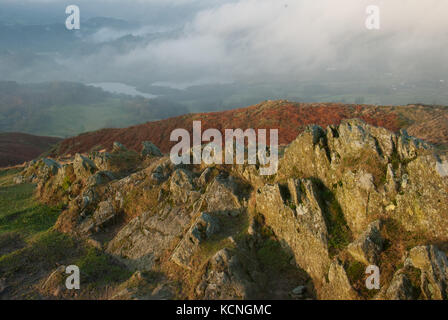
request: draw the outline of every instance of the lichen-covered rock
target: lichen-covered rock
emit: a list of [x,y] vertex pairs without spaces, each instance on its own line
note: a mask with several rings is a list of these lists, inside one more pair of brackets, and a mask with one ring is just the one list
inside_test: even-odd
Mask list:
[[192,225],[192,226],[178,245],[175,250],[171,258],[174,262],[183,267],[190,268],[190,261],[192,256],[197,249],[200,243],[207,240],[213,235],[219,232],[219,223],[218,219],[209,214],[204,212],[200,214],[196,221]]
[[116,179],[116,178],[112,172],[108,171],[99,171],[87,179],[87,186],[92,187],[106,184]]
[[447,232],[448,228],[448,177],[441,176],[437,170],[437,164],[444,157],[439,157],[432,155],[419,156],[414,160],[408,163],[406,167],[407,174],[402,176],[405,183],[403,183],[400,192],[396,197],[397,207],[393,213],[409,232],[429,232],[442,241],[446,241],[448,236]]
[[199,284],[196,289],[196,294],[200,299],[212,300],[249,299],[257,294],[259,289],[258,285],[251,279],[249,273],[241,262],[237,255],[231,253],[230,249],[224,248],[216,253],[209,261],[206,267],[206,270]]
[[90,159],[80,154],[76,154],[73,162],[73,166],[74,172],[77,178],[80,179],[86,179],[96,172],[97,168],[94,162]]
[[257,191],[256,198],[256,208],[259,213],[263,214],[266,224],[271,227],[274,232],[281,240],[285,242],[292,251],[295,257],[297,264],[309,274],[315,281],[320,282],[325,278],[329,266],[331,262],[328,250],[328,231],[326,225],[325,218],[318,199],[316,187],[311,180],[289,180],[287,186],[276,185],[268,185]]
[[207,204],[207,212],[215,212],[235,216],[240,214],[243,209],[241,201],[242,195],[239,191],[239,187],[234,178],[231,176],[227,178],[218,176],[210,184],[207,189],[204,197]]
[[359,297],[352,287],[346,273],[345,269],[339,261],[335,260],[331,264],[329,268],[327,277],[328,281],[324,281],[321,285],[319,292],[319,296],[321,299],[336,300],[354,300],[359,299]]
[[444,252],[438,250],[435,246],[431,245],[432,246],[421,246],[411,249],[409,253],[408,263],[421,271],[421,290],[427,299],[431,299],[444,300],[448,299],[448,260]]
[[352,255],[354,259],[366,265],[374,265],[378,264],[379,260],[379,255],[383,248],[384,241],[381,235],[380,228],[381,230],[381,221],[377,220],[369,225],[367,229],[357,240],[352,243],[347,247],[347,251]]
[[162,159],[154,164],[154,166],[152,169],[150,177],[152,181],[153,181],[158,184],[159,184],[165,181],[169,178],[173,171],[173,166],[171,162],[167,159]]
[[190,193],[194,190],[192,175],[190,171],[183,169],[177,169],[172,175],[170,183],[170,191],[172,195],[173,200],[178,203],[186,203],[190,197]]
[[155,214],[152,212],[147,212],[135,218],[122,229],[118,233],[110,242],[107,247],[108,252],[122,259],[123,262],[132,268],[138,270],[151,270],[158,259],[169,249],[175,244],[175,240],[184,234],[185,228],[189,226],[191,222],[191,213],[182,208],[168,206]]
[[114,295],[110,298],[113,300],[166,300],[175,298],[174,291],[170,284],[163,278],[155,278],[150,276],[152,275],[137,270],[128,280],[123,283],[116,289]]
[[97,209],[92,216],[89,216],[80,226],[80,231],[87,234],[101,227],[111,221],[115,217],[117,213],[113,205],[110,201],[103,201],[98,204]]
[[390,284],[385,292],[381,292],[377,298],[383,300],[414,300],[416,297],[414,288],[410,280],[402,270],[400,270],[395,273],[393,278]]
[[112,167],[112,156],[110,153],[104,152],[93,152],[90,156],[96,167],[101,171],[111,171]]
[[28,180],[36,183],[44,183],[52,177],[56,176],[61,166],[58,162],[52,159],[47,158],[43,158],[37,161],[33,161],[29,162],[23,172],[23,176]]

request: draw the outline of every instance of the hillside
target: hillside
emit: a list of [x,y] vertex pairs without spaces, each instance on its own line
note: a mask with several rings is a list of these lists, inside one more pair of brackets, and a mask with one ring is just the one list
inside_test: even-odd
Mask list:
[[202,120],[203,130],[210,128],[224,129],[229,128],[267,128],[279,128],[279,144],[290,144],[308,124],[317,124],[323,126],[340,123],[342,119],[359,118],[370,124],[381,126],[395,132],[401,129],[407,129],[410,134],[442,147],[448,145],[448,107],[423,106],[419,105],[399,106],[384,106],[350,105],[330,103],[317,103],[311,104],[297,103],[282,100],[278,101],[270,101],[249,107],[227,111],[210,113],[191,114],[135,126],[123,129],[107,129],[83,134],[63,141],[55,155],[71,154],[88,152],[94,148],[106,148],[110,151],[114,141],[118,141],[133,150],[140,150],[142,141],[148,140],[154,142],[165,153],[169,151],[172,144],[169,140],[170,134],[175,128],[184,128],[192,132],[192,120]]
[[3,167],[25,163],[25,161],[29,161],[37,157],[50,149],[50,148],[61,140],[61,138],[36,136],[22,133],[0,133],[0,167]]

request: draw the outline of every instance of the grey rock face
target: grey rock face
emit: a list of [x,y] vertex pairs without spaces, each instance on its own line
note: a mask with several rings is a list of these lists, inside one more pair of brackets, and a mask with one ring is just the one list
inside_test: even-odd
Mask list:
[[191,221],[191,217],[189,212],[182,208],[176,208],[166,207],[155,215],[151,212],[147,212],[135,218],[124,227],[110,242],[107,248],[108,252],[118,257],[131,268],[137,270],[151,270],[156,262],[164,253],[168,249],[172,246],[177,237],[182,236],[185,231],[185,227],[190,225]]
[[217,212],[222,214],[226,214],[234,216],[240,214],[242,207],[239,196],[236,183],[230,178],[216,177],[208,188],[205,194],[205,200],[207,204],[207,212]]
[[177,169],[173,174],[171,178],[170,185],[170,190],[172,194],[172,198],[179,203],[185,203],[189,200],[190,193],[194,188],[193,183],[192,176],[191,172],[184,169]]
[[190,264],[192,256],[198,248],[199,244],[205,241],[218,232],[220,228],[218,219],[207,213],[202,213],[192,225],[192,226],[175,249],[171,258],[177,264],[186,268],[190,268]]

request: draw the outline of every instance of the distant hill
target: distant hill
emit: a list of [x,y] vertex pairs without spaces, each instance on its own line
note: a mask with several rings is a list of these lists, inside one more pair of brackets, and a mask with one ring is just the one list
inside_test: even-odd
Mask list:
[[448,143],[448,107],[414,105],[404,106],[385,106],[351,105],[328,103],[305,104],[281,100],[279,101],[270,101],[249,107],[227,111],[211,113],[190,114],[155,122],[149,122],[144,124],[123,129],[108,129],[87,133],[62,141],[56,155],[73,154],[79,152],[88,152],[94,147],[111,149],[113,142],[117,140],[133,150],[140,150],[142,141],[148,140],[160,147],[163,152],[168,152],[173,144],[169,140],[171,132],[177,128],[184,128],[192,132],[192,121],[201,119],[203,130],[210,128],[216,128],[221,130],[229,128],[275,128],[279,129],[279,144],[288,144],[296,138],[308,124],[317,124],[323,126],[340,123],[342,119],[359,118],[370,124],[384,127],[395,132],[405,128],[413,135],[441,147],[446,147]]
[[22,133],[0,133],[0,167],[3,167],[15,165],[31,160],[37,157],[41,154],[51,149],[50,148],[61,140],[61,138],[36,136]]

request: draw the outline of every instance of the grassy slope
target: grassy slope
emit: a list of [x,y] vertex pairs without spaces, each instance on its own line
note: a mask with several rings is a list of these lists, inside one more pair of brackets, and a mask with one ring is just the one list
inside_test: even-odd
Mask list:
[[[0,277],[5,280],[8,288],[0,297],[4,299],[17,298],[45,298],[45,294],[39,291],[39,284],[59,265],[66,265],[75,264],[81,268],[81,291],[78,296],[82,298],[98,297],[107,285],[125,280],[130,276],[129,271],[117,264],[109,257],[101,253],[97,250],[56,231],[52,228],[60,212],[59,208],[38,204],[33,197],[34,185],[30,184],[12,185],[12,177],[18,170],[0,171]],[[74,297],[71,291],[68,297]]]

